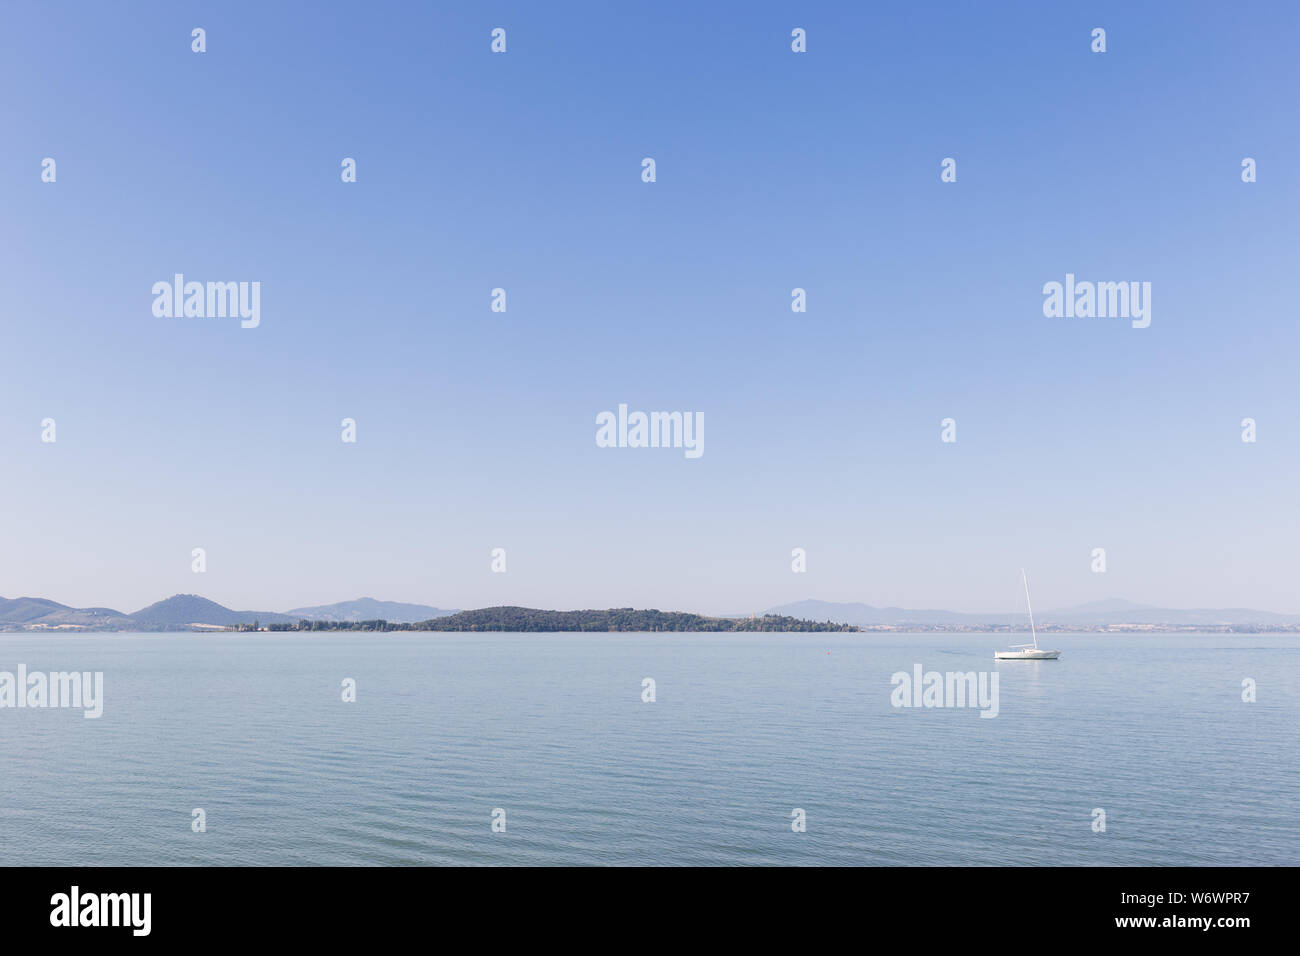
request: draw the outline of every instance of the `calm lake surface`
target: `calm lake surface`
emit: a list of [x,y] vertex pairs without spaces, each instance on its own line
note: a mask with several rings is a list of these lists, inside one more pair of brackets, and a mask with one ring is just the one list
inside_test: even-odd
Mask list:
[[[88,720],[76,709],[0,709],[0,862],[6,865],[375,864],[995,864],[1250,865],[1300,863],[1300,636],[1049,635],[1044,644],[1063,650],[1060,661],[995,663],[991,652],[1012,641],[1005,635],[869,634],[348,634],[0,635],[0,671],[103,671],[104,716]],[[999,714],[990,720],[974,708],[894,708],[890,675],[920,663],[925,670],[999,673]],[[791,832],[792,809],[806,810],[807,832]],[[506,810],[506,833],[491,832],[493,808]],[[356,703],[340,700],[345,677],[357,682]],[[641,702],[644,677],[656,681],[656,702]],[[206,833],[191,832],[194,808],[206,811]],[[1257,682],[1257,702],[1242,702],[1244,678]],[[1093,832],[1093,808],[1106,811],[1106,832]]]

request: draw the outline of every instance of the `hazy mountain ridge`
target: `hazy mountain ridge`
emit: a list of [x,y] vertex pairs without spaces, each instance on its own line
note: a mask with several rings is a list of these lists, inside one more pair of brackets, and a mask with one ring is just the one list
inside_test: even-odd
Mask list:
[[354,600],[319,606],[291,609],[285,613],[296,620],[305,619],[316,621],[351,623],[376,620],[384,620],[396,623],[414,623],[455,614],[460,612],[425,605],[386,601],[365,597]]
[[[1239,627],[1260,626],[1300,626],[1300,614],[1288,614],[1240,608],[1216,609],[1173,609],[1144,605],[1121,599],[1109,599],[1087,603],[1071,608],[1038,612],[1035,621],[1041,625],[1115,626],[1124,625],[1219,626]],[[973,627],[986,626],[1004,627],[1011,624],[1028,627],[1024,608],[1017,612],[977,614],[939,610],[915,610],[892,607],[878,608],[867,604],[805,600],[770,608],[764,613],[788,615],[817,620],[833,620],[863,626],[929,626],[948,625]]]
[[118,625],[128,626],[132,623],[130,617],[112,609],[106,608],[74,608],[46,599],[32,598],[0,599],[0,624],[40,624],[50,627],[60,626],[111,629]]
[[892,607],[879,608],[862,603],[842,603],[813,600],[804,600],[767,609],[762,613],[785,615],[816,620],[834,620],[857,625],[956,624],[972,625],[994,623],[1006,623],[1010,615],[1003,615],[1003,621],[991,620],[989,616],[967,614],[943,610],[912,610]]
[[109,608],[75,608],[47,599],[23,597],[11,599],[0,598],[0,628],[13,629],[151,630],[186,629],[197,626],[230,627],[239,625],[296,623],[303,618],[338,623],[352,623],[364,620],[382,619],[400,623],[411,623],[449,615],[456,612],[429,606],[377,601],[367,598],[310,608],[300,608],[285,612],[234,610],[195,594],[177,594],[132,613],[125,613]]

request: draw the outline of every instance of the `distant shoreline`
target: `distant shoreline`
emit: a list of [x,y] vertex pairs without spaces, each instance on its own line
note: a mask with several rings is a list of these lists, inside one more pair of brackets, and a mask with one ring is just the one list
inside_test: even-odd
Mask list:
[[241,632],[291,633],[322,632],[580,632],[857,632],[855,625],[815,621],[771,614],[741,618],[716,618],[691,613],[627,608],[572,611],[554,611],[508,606],[460,611],[416,622],[394,622],[379,618],[357,621],[299,619],[262,621],[254,612],[226,612],[243,620],[216,623],[188,620],[121,620],[87,623],[25,624],[15,630],[29,633],[136,632],[183,631],[218,633]]
[[[656,609],[616,608],[563,611],[511,606],[456,610],[362,598],[337,604],[279,612],[234,610],[194,594],[178,594],[129,615],[104,607],[77,609],[42,598],[0,599],[0,633],[303,632],[502,632],[519,633],[720,632],[1026,634],[1027,622],[994,622],[952,612],[922,612],[808,601],[771,609],[760,614],[718,616]],[[1124,610],[1100,605],[1093,620],[1076,608],[1065,621],[1046,620],[1037,627],[1043,634],[1299,634],[1300,621],[1290,616],[1243,610],[1168,611],[1169,620],[1160,620],[1161,610],[1137,606]]]

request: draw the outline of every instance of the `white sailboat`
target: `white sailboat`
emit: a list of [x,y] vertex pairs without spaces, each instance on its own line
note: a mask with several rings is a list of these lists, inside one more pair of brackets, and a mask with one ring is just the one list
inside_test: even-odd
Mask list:
[[1025,590],[1033,644],[1012,645],[1013,650],[995,651],[995,660],[1054,660],[1059,658],[1060,651],[1040,649],[1037,642],[1030,601],[1026,575],[1022,567],[1022,574]]

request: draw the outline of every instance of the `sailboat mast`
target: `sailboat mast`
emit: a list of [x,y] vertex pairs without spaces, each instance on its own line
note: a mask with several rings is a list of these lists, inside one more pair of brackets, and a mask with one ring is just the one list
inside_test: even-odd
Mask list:
[[1026,593],[1026,599],[1033,640],[1033,647],[1037,650],[1036,630],[1035,630],[1027,582],[1027,577],[1022,567],[1022,576]]

